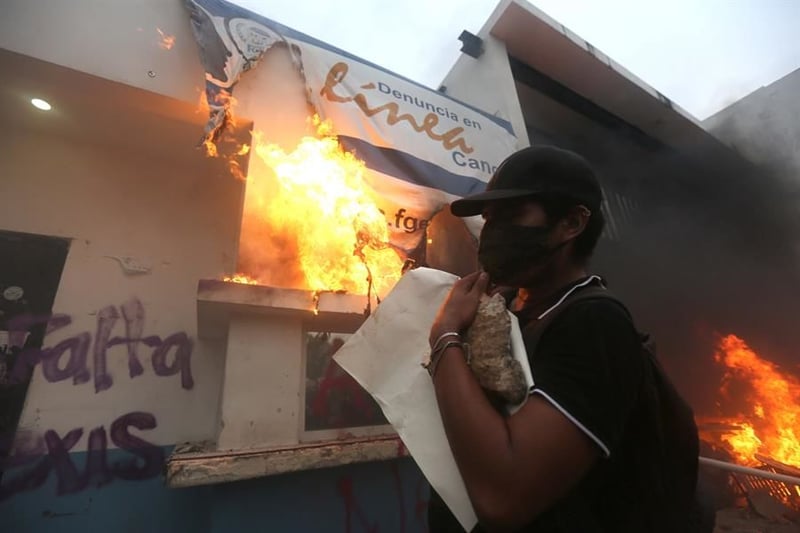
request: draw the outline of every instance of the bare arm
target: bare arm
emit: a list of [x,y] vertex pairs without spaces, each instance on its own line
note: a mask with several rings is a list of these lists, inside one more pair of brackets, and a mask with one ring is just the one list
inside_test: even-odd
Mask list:
[[[481,524],[490,529],[500,531],[517,529],[532,521],[539,514],[550,507],[585,475],[598,458],[599,449],[575,424],[542,397],[532,395],[521,411],[506,419],[492,407],[465,361],[460,348],[451,346],[443,355],[436,372],[434,383],[439,407],[450,446]],[[458,282],[443,306],[432,329],[431,337],[442,331],[462,330],[472,322],[480,295],[486,288],[486,279],[471,274]]]

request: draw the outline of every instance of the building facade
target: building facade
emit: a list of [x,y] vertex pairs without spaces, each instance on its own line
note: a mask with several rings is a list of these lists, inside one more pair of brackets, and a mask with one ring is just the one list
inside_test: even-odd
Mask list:
[[[216,441],[223,430],[226,390],[266,390],[261,424],[251,432],[267,439],[286,437],[286,398],[299,410],[300,381],[289,392],[272,388],[274,376],[254,372],[239,383],[226,374],[227,337],[207,333],[201,300],[202,282],[235,272],[245,183],[231,178],[227,160],[205,157],[195,148],[207,116],[198,107],[205,76],[181,1],[10,0],[0,16],[0,63],[7,78],[0,92],[4,142],[0,146],[0,251],[0,315],[4,364],[0,369],[0,437],[6,456],[0,484],[0,526],[6,531],[382,531],[424,531],[428,484],[397,441],[344,453],[335,448],[310,458],[299,451],[282,467],[235,467],[237,453],[204,455],[180,484],[169,481],[175,445]],[[478,35],[483,49],[477,58],[464,54],[445,77],[440,91],[509,121],[521,143],[553,143],[582,153],[600,169],[606,193],[608,228],[595,265],[660,341],[668,368],[695,405],[703,408],[715,399],[702,384],[714,373],[712,331],[729,328],[763,339],[778,332],[786,339],[794,339],[784,318],[771,319],[786,297],[766,285],[742,282],[756,263],[744,259],[723,270],[719,262],[735,257],[742,238],[768,230],[775,221],[740,214],[741,198],[719,193],[733,182],[752,199],[761,196],[729,171],[747,164],[668,100],[525,1],[503,0]],[[262,59],[287,76],[265,84],[258,69],[237,88],[242,120],[234,130],[234,138],[247,143],[253,121],[280,143],[292,144],[306,127],[282,118],[307,104],[287,54],[276,53]],[[470,235],[444,212],[433,223],[429,262],[450,270],[468,270],[475,258],[464,250]],[[54,107],[46,114],[28,105],[32,96],[47,99]],[[770,328],[752,325],[770,317]],[[767,273],[785,276],[782,266]],[[759,242],[747,250],[760,253]]]

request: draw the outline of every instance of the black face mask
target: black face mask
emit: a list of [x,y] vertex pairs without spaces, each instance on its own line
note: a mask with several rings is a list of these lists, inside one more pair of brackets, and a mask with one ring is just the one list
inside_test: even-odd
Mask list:
[[533,227],[509,224],[494,224],[487,222],[480,233],[478,256],[480,263],[488,274],[493,283],[512,286],[523,281],[519,278],[533,267],[543,264],[563,245],[551,247],[547,243],[552,227],[546,226]]

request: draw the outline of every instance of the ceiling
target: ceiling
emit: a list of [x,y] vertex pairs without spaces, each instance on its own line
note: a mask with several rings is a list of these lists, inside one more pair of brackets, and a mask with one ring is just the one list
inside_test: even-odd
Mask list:
[[[0,70],[5,74],[0,89],[0,121],[6,136],[15,131],[65,138],[71,141],[133,151],[146,160],[157,158],[169,159],[174,163],[205,167],[209,170],[213,167],[225,168],[224,162],[207,158],[197,146],[202,137],[207,115],[200,107],[200,93],[196,104],[189,103],[115,82],[0,48]],[[249,142],[252,123],[239,117],[231,146]],[[47,100],[54,107],[49,111],[41,111],[31,106],[30,99],[37,97]],[[246,168],[247,160],[239,162]]]

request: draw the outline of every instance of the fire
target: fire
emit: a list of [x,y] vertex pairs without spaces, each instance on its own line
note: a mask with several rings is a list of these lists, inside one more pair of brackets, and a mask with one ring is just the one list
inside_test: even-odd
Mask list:
[[[225,161],[231,175],[240,180],[245,181],[246,177],[241,169],[240,162],[235,158],[247,155],[250,151],[250,146],[246,144],[239,145],[235,150],[226,149],[225,153],[221,154],[217,143],[221,141],[228,143],[235,140],[230,132],[236,125],[235,117],[232,111],[238,104],[238,100],[227,92],[219,92],[214,98],[214,105],[223,107],[228,106],[228,111],[225,112],[225,122],[228,127],[223,128],[220,139],[216,139],[216,136],[206,136],[201,140],[200,145],[205,155],[212,158],[222,157]],[[205,92],[196,88],[199,93],[197,112],[206,115],[210,115],[211,107]]]
[[303,137],[291,152],[275,144],[265,142],[259,132],[254,133],[254,142],[250,149],[259,161],[251,161],[247,187],[240,248],[240,267],[266,284],[320,291],[344,291],[357,294],[383,295],[395,284],[401,274],[402,260],[390,245],[386,219],[371,197],[365,182],[365,165],[354,154],[344,151],[331,131],[331,125],[314,117],[312,122],[317,134]]
[[156,29],[160,36],[159,46],[165,50],[170,50],[173,46],[175,42],[175,36],[166,34],[159,28]]
[[726,367],[722,390],[725,395],[729,395],[730,387],[744,384],[744,396],[739,404],[749,406],[736,417],[723,420],[732,425],[719,437],[724,445],[740,463],[747,465],[761,464],[755,455],[767,456],[784,464],[800,466],[800,380],[787,373],[781,371],[777,365],[761,358],[741,339],[733,334],[721,338],[715,360]]
[[218,151],[216,145],[211,139],[207,138],[203,140],[202,145],[207,156],[210,157],[218,157]]
[[251,278],[244,274],[238,273],[232,276],[225,276],[222,281],[243,284],[254,285],[258,285],[259,281],[255,279]]

